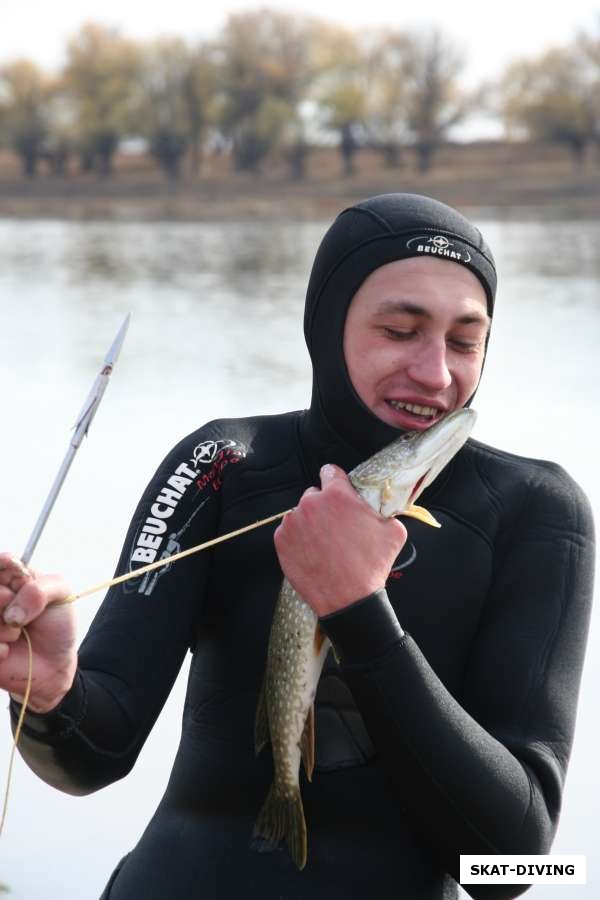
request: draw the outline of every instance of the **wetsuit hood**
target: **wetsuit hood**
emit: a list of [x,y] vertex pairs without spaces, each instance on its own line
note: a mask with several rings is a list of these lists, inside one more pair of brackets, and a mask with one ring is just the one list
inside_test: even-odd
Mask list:
[[350,302],[363,281],[376,269],[388,263],[410,257],[427,256],[451,260],[470,269],[482,283],[486,294],[488,313],[492,317],[496,286],[496,272],[493,257],[478,229],[457,211],[436,200],[419,195],[395,193],[373,197],[343,211],[325,234],[316,254],[308,286],[305,309],[304,332],[313,367],[313,381],[311,407],[303,421],[304,444],[310,444],[313,468],[325,461],[335,462],[347,469],[371,455],[398,435],[398,430],[378,419],[358,397],[349,378],[343,354],[344,323]]

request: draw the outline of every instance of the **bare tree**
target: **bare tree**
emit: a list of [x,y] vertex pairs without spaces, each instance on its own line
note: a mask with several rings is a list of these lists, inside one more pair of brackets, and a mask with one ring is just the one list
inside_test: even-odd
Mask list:
[[48,130],[45,110],[45,106],[49,96],[49,80],[35,64],[25,59],[18,59],[0,69],[0,119],[9,144],[20,158],[24,175],[31,177],[35,176]]
[[368,63],[357,35],[342,27],[321,22],[317,24],[312,37],[316,76],[314,88],[314,97],[321,114],[321,126],[336,133],[346,177],[355,173],[355,156],[364,135],[368,101]]
[[370,145],[381,153],[386,167],[397,167],[401,162],[401,148],[409,140],[409,130],[407,120],[407,109],[408,99],[405,75],[405,66],[409,40],[404,33],[387,31],[365,35],[365,55],[367,100],[366,105],[366,128]]
[[592,140],[600,151],[600,16],[598,16],[595,29],[585,33],[580,33],[576,39],[575,46],[584,73],[584,77],[588,87],[588,99],[590,114],[592,122]]
[[308,19],[268,10],[230,15],[227,21],[220,40],[222,72],[222,98],[220,122],[224,133],[232,142],[235,167],[239,170],[258,172],[268,154],[287,131],[298,142],[303,143],[303,135],[298,133],[301,122],[298,111],[310,76],[308,60]]
[[48,126],[48,131],[43,149],[43,157],[52,175],[63,176],[68,174],[68,165],[72,154],[76,151],[78,132],[74,106],[65,87],[64,79],[59,76],[52,80],[48,98],[45,109]]
[[105,175],[110,173],[112,160],[120,139],[131,128],[133,107],[136,97],[140,58],[138,45],[120,35],[117,31],[98,24],[88,23],[68,42],[67,63],[64,73],[64,81],[75,110],[83,168],[94,169]]
[[463,55],[437,28],[430,31],[408,35],[404,53],[404,71],[406,102],[406,122],[415,144],[418,157],[419,169],[424,172],[429,169],[435,152],[447,137],[449,130],[465,118],[469,107],[468,100],[458,84],[458,76],[465,65]]
[[219,70],[215,49],[211,44],[201,43],[191,50],[188,69],[182,86],[184,103],[186,110],[190,150],[190,165],[192,174],[197,175],[200,170],[205,134],[208,128],[217,121],[218,108],[216,100],[218,88]]
[[142,47],[139,84],[140,94],[136,119],[139,131],[147,137],[151,152],[158,164],[170,178],[177,178],[180,173],[181,162],[189,141],[188,108],[184,89],[190,76],[190,50],[182,38],[161,38]]
[[500,112],[509,134],[521,134],[530,139],[562,143],[568,148],[577,167],[582,164],[587,146],[594,134],[594,120],[589,85],[585,76],[580,53],[573,47],[562,47],[549,50],[537,58],[520,60],[510,65],[505,73],[500,86]]

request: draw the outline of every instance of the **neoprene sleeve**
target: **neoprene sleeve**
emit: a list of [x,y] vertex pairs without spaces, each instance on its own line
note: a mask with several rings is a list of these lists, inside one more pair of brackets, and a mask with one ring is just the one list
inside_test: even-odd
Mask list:
[[[554,836],[575,722],[575,711],[588,623],[594,560],[591,511],[581,492],[571,490],[568,501],[557,504],[558,491],[532,491],[511,541],[511,550],[499,567],[465,674],[460,697],[453,697],[439,680],[410,634],[404,634],[384,591],[320,621],[341,659],[342,669],[373,740],[415,823],[438,851],[445,867],[457,878],[460,853],[548,853]],[[470,886],[472,897],[505,897],[500,887]],[[532,557],[545,560],[544,566],[532,566]]]

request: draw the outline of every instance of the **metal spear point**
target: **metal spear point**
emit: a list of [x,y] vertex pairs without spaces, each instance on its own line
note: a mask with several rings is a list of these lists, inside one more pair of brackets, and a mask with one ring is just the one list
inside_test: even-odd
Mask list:
[[108,351],[104,360],[100,371],[96,378],[77,419],[74,430],[67,452],[53,483],[45,503],[24,551],[21,557],[22,563],[27,564],[31,558],[76,453],[84,437],[87,433],[100,403],[120,352],[129,324],[131,312],[126,317]]

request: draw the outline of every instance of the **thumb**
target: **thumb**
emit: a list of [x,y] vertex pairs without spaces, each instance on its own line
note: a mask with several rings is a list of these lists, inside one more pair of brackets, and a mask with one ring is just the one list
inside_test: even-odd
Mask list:
[[339,467],[333,464],[325,464],[320,468],[321,487],[323,488],[336,479],[340,479],[347,480],[346,473]]

